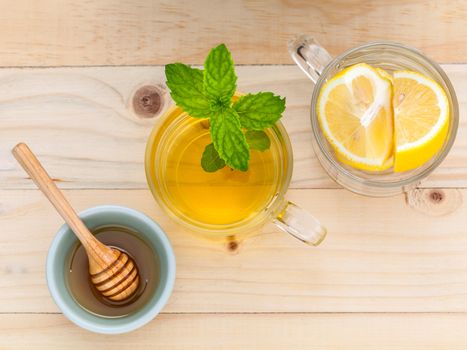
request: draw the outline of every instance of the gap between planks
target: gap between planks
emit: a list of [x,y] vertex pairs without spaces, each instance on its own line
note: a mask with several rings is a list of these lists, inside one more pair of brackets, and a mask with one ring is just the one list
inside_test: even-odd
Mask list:
[[[354,316],[363,315],[406,315],[467,315],[467,312],[463,311],[431,311],[427,312],[423,311],[410,311],[406,312],[396,311],[392,312],[370,311],[342,311],[344,312],[334,311],[325,312],[321,311],[317,312],[252,312],[161,312],[157,315],[165,315],[170,316],[175,315],[191,315],[195,316],[212,315],[291,315],[289,316],[298,315],[311,315],[315,316],[336,315],[356,315]],[[0,315],[63,315],[63,312],[0,312]]]

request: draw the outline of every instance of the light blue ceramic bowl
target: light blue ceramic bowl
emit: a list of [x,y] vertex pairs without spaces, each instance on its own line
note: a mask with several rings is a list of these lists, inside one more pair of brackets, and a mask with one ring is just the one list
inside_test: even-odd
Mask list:
[[75,301],[67,287],[65,281],[66,263],[69,259],[69,255],[73,246],[77,242],[77,238],[66,224],[60,228],[49,249],[46,266],[47,283],[51,294],[55,302],[67,318],[79,326],[90,331],[107,334],[118,334],[132,331],[151,321],[161,310],[167,302],[172,291],[175,279],[176,264],[171,244],[160,226],[147,216],[135,210],[118,206],[98,206],[83,211],[80,215],[87,227],[91,230],[104,225],[115,225],[127,227],[139,233],[150,246],[154,253],[158,255],[160,263],[160,282],[154,294],[142,308],[134,313],[120,318],[105,318],[90,313],[84,309]]

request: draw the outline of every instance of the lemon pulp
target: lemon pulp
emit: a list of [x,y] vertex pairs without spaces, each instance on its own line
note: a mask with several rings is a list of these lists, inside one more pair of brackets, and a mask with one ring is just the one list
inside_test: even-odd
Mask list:
[[392,155],[394,138],[393,139],[392,96],[391,81],[383,77],[370,65],[361,63],[343,70],[326,83],[321,90],[318,100],[318,118],[325,136],[334,149],[339,160],[356,168],[365,170],[380,171],[392,166],[392,162],[388,162]]
[[383,171],[392,167],[395,172],[409,171],[427,163],[442,147],[448,134],[450,110],[446,94],[440,85],[433,80],[419,73],[407,70],[397,71],[392,75],[380,68],[375,68],[362,62],[345,69],[324,84],[319,94],[317,112],[320,125],[326,138],[334,149],[338,160],[355,168],[372,171]]

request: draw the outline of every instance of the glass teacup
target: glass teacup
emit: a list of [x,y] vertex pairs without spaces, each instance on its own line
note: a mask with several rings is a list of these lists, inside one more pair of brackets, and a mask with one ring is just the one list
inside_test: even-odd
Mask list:
[[[457,97],[451,83],[445,73],[440,66],[415,49],[398,43],[388,42],[374,42],[353,48],[333,59],[324,48],[319,45],[313,38],[302,35],[289,43],[289,52],[296,63],[315,84],[312,96],[310,114],[313,133],[313,147],[318,159],[331,178],[349,190],[360,194],[372,196],[389,196],[412,190],[440,164],[446,156],[454,143],[459,122]],[[318,98],[321,89],[326,82],[342,70],[357,63],[366,63],[388,71],[407,70],[418,72],[436,81],[445,91],[450,107],[450,116],[448,132],[443,145],[435,155],[428,162],[413,170],[398,173],[391,171],[377,173],[362,171],[346,165],[338,160],[334,151],[326,139],[319,124],[316,110]]]
[[291,179],[293,164],[292,149],[286,130],[280,122],[265,130],[271,142],[269,150],[263,151],[251,150],[250,166],[246,173],[226,167],[213,173],[207,173],[201,168],[200,160],[205,147],[210,143],[209,123],[207,119],[192,118],[179,107],[173,105],[156,124],[148,140],[145,159],[146,178],[153,195],[159,204],[170,217],[190,230],[212,240],[229,241],[237,241],[259,232],[262,226],[271,220],[282,230],[311,245],[318,245],[325,237],[326,231],[313,216],[296,205],[286,200],[285,195]]

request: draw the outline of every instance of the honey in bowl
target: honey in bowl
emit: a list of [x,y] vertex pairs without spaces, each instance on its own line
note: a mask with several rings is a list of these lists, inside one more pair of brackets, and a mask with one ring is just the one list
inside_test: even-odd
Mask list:
[[67,286],[73,297],[79,305],[89,312],[102,317],[113,318],[127,316],[137,311],[145,305],[154,294],[159,283],[160,275],[160,268],[158,258],[153,252],[147,243],[136,232],[124,227],[114,226],[103,226],[93,230],[94,235],[103,243],[111,247],[117,248],[130,256],[135,263],[138,269],[140,277],[140,282],[138,288],[128,299],[116,302],[103,297],[91,282],[88,267],[88,258],[84,249],[79,242],[72,248],[65,277]]

